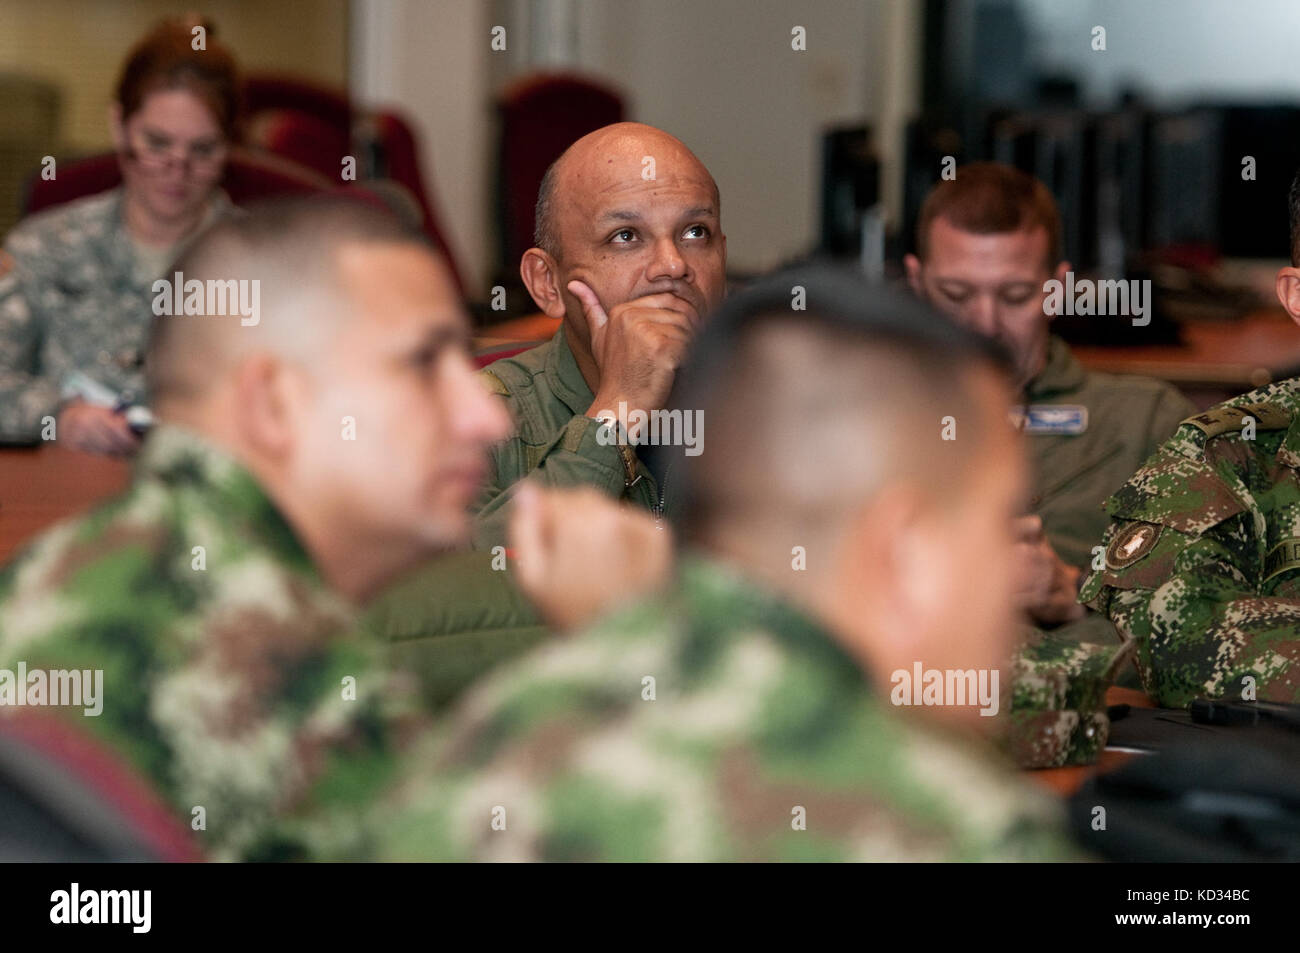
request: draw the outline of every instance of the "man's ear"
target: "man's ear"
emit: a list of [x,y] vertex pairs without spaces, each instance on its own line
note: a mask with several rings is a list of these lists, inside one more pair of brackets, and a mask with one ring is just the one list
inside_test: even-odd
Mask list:
[[278,460],[290,453],[295,440],[296,408],[299,389],[290,368],[272,355],[256,354],[242,361],[235,371],[233,401],[234,425],[241,441],[263,457]]
[[924,298],[922,283],[922,264],[915,254],[907,253],[903,260],[908,283],[914,294],[920,297]]
[[128,150],[121,105],[116,102],[112,102],[109,107],[108,114],[110,133],[116,151],[120,154]]
[[1300,268],[1288,266],[1279,270],[1275,280],[1275,291],[1278,299],[1293,321],[1300,325]]
[[521,259],[520,270],[521,277],[531,296],[539,308],[550,317],[562,319],[566,313],[566,307],[559,288],[559,269],[551,255],[539,248],[534,247],[526,251]]
[[860,647],[879,665],[899,666],[901,658],[915,656],[918,635],[922,634],[937,602],[945,598],[931,582],[928,569],[933,563],[933,546],[942,544],[927,517],[926,501],[918,488],[896,485],[882,488],[855,514],[842,538],[841,558],[852,579],[841,580],[841,590],[856,591],[865,602],[855,610],[878,621],[871,636],[875,645]]

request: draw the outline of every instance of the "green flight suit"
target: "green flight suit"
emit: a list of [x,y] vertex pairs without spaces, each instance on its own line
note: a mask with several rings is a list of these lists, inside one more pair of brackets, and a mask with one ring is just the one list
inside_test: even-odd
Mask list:
[[1087,570],[1093,561],[1093,547],[1099,546],[1110,520],[1102,504],[1176,431],[1180,421],[1196,413],[1195,407],[1170,384],[1146,378],[1085,371],[1061,338],[1051,337],[1045,369],[1026,387],[1026,404],[1034,408],[1055,409],[1077,407],[1086,408],[1086,419],[1080,433],[1026,432],[1033,484],[1032,511],[1042,517],[1047,536],[1059,556],[1068,564]]
[[491,455],[492,474],[476,505],[475,547],[482,549],[505,544],[507,489],[527,475],[547,486],[560,487],[589,485],[615,498],[625,498],[653,512],[662,507],[663,499],[654,477],[638,459],[636,481],[626,488],[626,474],[618,447],[599,442],[600,424],[585,416],[595,397],[580,371],[561,327],[550,341],[518,355],[496,361],[480,373],[487,386],[505,399],[516,427],[514,435],[494,449]]

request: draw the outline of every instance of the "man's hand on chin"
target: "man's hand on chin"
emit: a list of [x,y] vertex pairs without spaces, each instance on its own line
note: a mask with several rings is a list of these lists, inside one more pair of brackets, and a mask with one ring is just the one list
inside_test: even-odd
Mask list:
[[567,289],[581,302],[590,337],[592,357],[600,373],[600,383],[588,416],[609,412],[621,417],[620,402],[629,410],[653,411],[663,407],[671,390],[675,376],[700,318],[694,307],[684,299],[670,292],[651,294],[613,306],[607,313],[592,289],[581,280],[568,282]]

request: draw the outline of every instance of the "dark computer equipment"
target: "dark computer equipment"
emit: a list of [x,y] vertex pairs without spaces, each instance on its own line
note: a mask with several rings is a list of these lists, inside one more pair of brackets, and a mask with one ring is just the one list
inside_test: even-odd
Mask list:
[[[1227,257],[1286,258],[1289,252],[1287,197],[1291,181],[1300,163],[1300,107],[1264,105],[1258,106],[1235,105],[1221,108],[1221,189],[1219,196],[1220,251]],[[1242,179],[1245,157],[1254,159],[1254,179]]]
[[1203,245],[1212,247],[1218,245],[1222,143],[1222,114],[1216,109],[1198,108],[1186,112],[1152,116],[1147,136],[1147,153],[1144,245],[1151,250],[1179,245]]
[[838,258],[858,257],[861,253],[864,217],[880,203],[880,162],[874,151],[869,127],[858,126],[830,130],[823,135],[822,146],[821,209],[821,231],[820,252]]

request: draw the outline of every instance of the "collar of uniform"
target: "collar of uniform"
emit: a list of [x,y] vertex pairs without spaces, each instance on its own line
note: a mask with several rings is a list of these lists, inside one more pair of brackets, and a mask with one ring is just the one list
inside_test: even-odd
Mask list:
[[[112,201],[108,209],[110,227],[106,231],[105,253],[115,262],[117,273],[131,275],[136,263],[134,242],[127,233],[124,212],[125,186],[120,185],[111,190]],[[171,251],[171,257],[175,258],[195,239],[209,227],[233,213],[236,209],[226,192],[219,188],[214,190],[207,210],[198,227],[178,242]],[[144,282],[149,289],[158,276],[150,274]]]
[[1292,414],[1291,423],[1276,456],[1279,462],[1295,470],[1300,470],[1300,378],[1293,378],[1286,382],[1294,399],[1288,407]]
[[835,637],[789,602],[765,589],[742,571],[717,559],[697,552],[683,556],[678,573],[680,591],[684,594],[693,619],[707,620],[711,628],[721,621],[731,630],[749,627],[771,633],[787,646],[812,658],[839,678],[860,687],[866,682],[860,664],[846,652]]
[[585,415],[595,397],[585,380],[567,341],[563,322],[551,341],[552,346],[546,359],[545,372],[554,393],[574,415]]
[[264,545],[278,562],[318,579],[314,564],[291,527],[252,475],[232,456],[196,433],[174,425],[159,425],[152,430],[145,441],[135,463],[134,478],[136,483],[151,480],[159,482],[171,489],[187,488],[201,494],[227,525],[237,526]]
[[1078,389],[1084,382],[1086,371],[1074,356],[1065,341],[1052,334],[1049,338],[1046,364],[1043,369],[1026,388],[1026,399],[1031,402],[1038,399],[1048,397]]
[[107,258],[113,273],[132,277],[132,281],[138,281],[140,276],[134,275],[135,267],[134,247],[126,228],[124,213],[125,186],[120,185],[111,190],[112,200],[108,210],[108,227],[105,231],[101,245],[101,254]]

